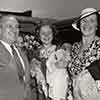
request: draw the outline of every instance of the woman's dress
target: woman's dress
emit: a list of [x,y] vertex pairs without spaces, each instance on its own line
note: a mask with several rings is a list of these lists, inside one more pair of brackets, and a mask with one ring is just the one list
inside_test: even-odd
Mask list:
[[72,60],[69,66],[69,70],[71,75],[72,75],[73,85],[72,83],[73,89],[73,96],[74,100],[100,100],[100,91],[98,91],[96,83],[96,81],[92,76],[88,69],[88,68],[92,62],[93,63],[95,61],[100,59],[100,40],[98,37],[97,39],[92,41],[92,42],[88,48],[84,50],[83,51],[80,55],[79,53],[81,48],[81,44],[83,44],[81,42],[75,43],[72,48]]

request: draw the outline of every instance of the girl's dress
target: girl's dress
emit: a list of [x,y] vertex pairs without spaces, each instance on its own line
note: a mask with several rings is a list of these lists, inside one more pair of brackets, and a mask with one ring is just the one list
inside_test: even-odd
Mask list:
[[67,65],[64,58],[64,50],[61,49],[60,51],[60,49],[52,53],[47,61],[46,66],[47,64],[47,81],[49,85],[49,96],[54,100],[65,100],[68,87],[68,83],[69,79],[68,74],[66,70],[66,65]]
[[[47,67],[46,66],[46,62],[49,56],[56,50],[56,46],[54,45],[50,46],[52,47],[46,48],[42,47],[42,46],[38,49],[35,51],[34,52],[33,56],[33,60],[31,64],[32,65],[31,72],[31,77],[33,72],[34,73],[35,70],[35,76],[38,89],[38,93],[37,91],[38,95],[38,97],[37,95],[38,100],[45,100],[48,96],[48,88],[47,84],[46,73]],[[34,69],[38,68],[37,69],[37,70]]]

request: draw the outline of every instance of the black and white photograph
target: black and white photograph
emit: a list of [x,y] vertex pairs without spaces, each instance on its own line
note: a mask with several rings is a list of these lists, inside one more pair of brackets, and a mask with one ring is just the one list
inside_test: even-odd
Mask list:
[[0,0],[0,100],[100,100],[100,0]]

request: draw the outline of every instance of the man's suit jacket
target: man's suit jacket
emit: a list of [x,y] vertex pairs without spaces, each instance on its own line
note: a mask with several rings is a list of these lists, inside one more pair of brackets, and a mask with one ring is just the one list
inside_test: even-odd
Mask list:
[[24,53],[22,53],[20,48],[18,48],[18,50],[24,62],[25,66],[25,82],[21,84],[19,80],[18,74],[17,65],[14,59],[9,52],[1,42],[0,43],[0,100],[25,100],[23,99],[27,97],[27,100],[29,100],[28,97],[30,90],[29,86],[28,84],[30,79],[29,72],[29,66],[27,58]]

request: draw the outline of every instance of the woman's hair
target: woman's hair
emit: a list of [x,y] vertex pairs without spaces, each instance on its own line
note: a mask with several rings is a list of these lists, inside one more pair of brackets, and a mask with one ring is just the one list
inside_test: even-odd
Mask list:
[[42,43],[40,38],[40,34],[41,28],[45,26],[49,26],[51,29],[53,34],[53,38],[52,43],[55,44],[57,39],[56,40],[57,31],[55,25],[47,23],[43,23],[39,25],[38,25],[36,29],[36,35],[37,39],[41,42],[39,43]]
[[[100,29],[100,15],[97,13],[95,13],[97,17],[98,26],[97,27],[96,35],[99,35]],[[77,26],[80,30],[81,31],[80,25],[80,21],[82,20],[78,21]]]

